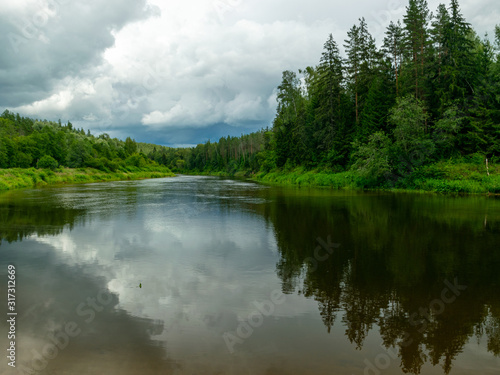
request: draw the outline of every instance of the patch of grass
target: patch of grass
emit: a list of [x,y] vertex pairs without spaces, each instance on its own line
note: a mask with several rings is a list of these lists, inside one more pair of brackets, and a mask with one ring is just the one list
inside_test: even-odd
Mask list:
[[252,178],[263,183],[281,185],[289,185],[303,187],[326,187],[334,189],[360,189],[402,191],[411,191],[458,194],[500,194],[500,166],[490,164],[489,171],[491,175],[488,176],[484,165],[476,160],[465,159],[459,160],[441,161],[437,163],[419,168],[410,174],[395,181],[381,180],[378,185],[374,186],[360,176],[354,171],[341,172],[337,173],[321,170],[305,171],[302,167],[287,171],[277,170],[268,173],[260,172]]
[[32,168],[26,169],[17,168],[13,169],[0,169],[0,190],[9,190],[25,188],[40,187],[48,185],[96,182],[106,181],[133,180],[153,178],[170,177],[176,176],[167,167],[159,166],[148,166],[144,168],[131,167],[132,170],[125,172],[120,171],[107,173],[102,171],[91,168],[80,168],[76,169],[64,168],[58,168],[54,171],[42,169],[36,169]]
[[306,171],[302,168],[298,168],[290,171],[291,172],[278,171],[274,171],[267,173],[259,173],[254,178],[255,180],[270,184],[285,185],[304,187],[326,187],[334,189],[359,189],[361,185],[361,179],[351,171],[337,173],[319,172],[316,170],[310,171]]

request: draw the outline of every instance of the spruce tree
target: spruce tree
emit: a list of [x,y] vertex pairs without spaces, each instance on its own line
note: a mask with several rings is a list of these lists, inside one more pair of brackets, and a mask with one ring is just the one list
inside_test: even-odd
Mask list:
[[319,103],[316,113],[322,128],[323,143],[322,148],[327,149],[331,147],[334,139],[338,132],[341,118],[341,96],[343,80],[343,65],[338,46],[330,33],[328,40],[324,43],[324,48],[317,71],[318,71],[317,91],[318,95]]
[[278,87],[277,102],[278,100],[277,115],[273,123],[273,129],[275,134],[276,144],[276,162],[278,167],[282,167],[293,155],[292,151],[294,147],[292,140],[293,128],[294,128],[298,117],[300,100],[301,95],[300,88],[300,83],[295,72],[287,71],[283,71],[282,82]]

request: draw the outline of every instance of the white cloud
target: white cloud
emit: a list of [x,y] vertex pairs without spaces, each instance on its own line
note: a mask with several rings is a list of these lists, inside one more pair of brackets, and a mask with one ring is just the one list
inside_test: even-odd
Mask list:
[[[143,23],[144,32],[151,37],[150,44],[156,51],[156,65],[152,66],[147,59],[130,63],[127,51],[138,49],[143,40],[136,24],[124,29],[123,33],[127,36],[128,45],[120,43],[121,34],[117,34],[117,45],[107,52],[108,62],[114,65],[122,78],[132,84],[140,84],[142,88],[136,90],[142,92],[144,101],[148,103],[149,111],[143,114],[141,120],[144,125],[157,127],[177,127],[181,126],[200,127],[221,123],[237,126],[252,122],[258,122],[266,126],[275,111],[263,97],[268,98],[279,81],[282,69],[299,67],[305,64],[315,64],[324,39],[333,25],[326,23],[319,23],[309,26],[292,21],[278,21],[271,24],[261,24],[247,20],[240,20],[227,27],[214,23],[206,25],[205,33],[200,33],[197,28],[191,29],[170,30],[168,22],[160,34],[151,24]],[[162,36],[169,31],[179,34],[176,39],[184,42],[165,47],[165,40]],[[153,31],[159,35],[155,40]],[[138,76],[137,72],[142,72],[143,77]],[[312,33],[310,28],[315,28],[316,32]],[[148,87],[144,82],[152,83]]]
[[73,94],[68,90],[67,90],[51,95],[49,98],[38,101],[31,104],[19,107],[18,110],[22,112],[34,115],[41,112],[61,112],[67,109],[68,106],[74,98]]
[[172,120],[182,116],[183,110],[182,106],[180,104],[176,104],[173,108],[166,112],[154,111],[149,114],[144,115],[142,121],[146,125],[153,125],[157,124],[168,123]]

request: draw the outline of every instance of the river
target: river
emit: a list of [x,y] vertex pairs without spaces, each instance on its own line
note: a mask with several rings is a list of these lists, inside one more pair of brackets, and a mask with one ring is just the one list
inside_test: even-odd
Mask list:
[[[0,368],[0,374],[176,374],[340,374],[353,375],[405,374],[499,374],[500,366],[500,199],[489,197],[458,197],[423,194],[340,191],[271,187],[252,182],[211,177],[181,176],[174,178],[61,186],[0,193],[0,256],[1,304],[7,306],[7,267],[15,266],[16,286],[15,369],[8,366],[4,355]],[[3,333],[0,340],[2,350],[9,349],[10,341]],[[5,333],[9,323],[3,317],[0,326]]]

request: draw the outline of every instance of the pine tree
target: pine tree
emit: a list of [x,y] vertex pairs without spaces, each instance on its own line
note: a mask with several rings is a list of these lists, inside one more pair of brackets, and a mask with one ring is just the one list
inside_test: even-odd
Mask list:
[[306,134],[305,140],[308,153],[306,160],[311,166],[316,164],[320,158],[319,155],[324,149],[325,144],[323,132],[324,130],[322,124],[317,115],[320,106],[320,102],[319,76],[318,68],[308,67],[306,69],[300,72],[303,74],[305,87],[305,96],[304,131]]
[[469,23],[467,23],[462,15],[457,0],[452,0],[449,12],[449,21],[444,33],[444,47],[447,53],[443,60],[442,69],[442,90],[440,93],[440,103],[442,110],[453,101],[458,100],[462,106],[465,104],[465,98],[472,96],[476,73],[475,60],[471,50],[473,50],[472,31]]
[[426,0],[410,0],[404,18],[404,32],[406,56],[412,61],[409,65],[414,84],[415,98],[424,100],[426,95],[425,90],[426,83],[425,78],[426,65],[428,56],[429,38],[428,24],[430,14]]
[[388,27],[386,31],[384,40],[383,51],[387,56],[391,62],[394,72],[395,85],[396,93],[397,97],[399,93],[399,78],[401,67],[403,61],[404,45],[404,36],[403,29],[399,20],[397,23],[391,22]]
[[351,89],[353,93],[355,101],[356,124],[359,125],[360,120],[359,116],[363,108],[365,96],[368,91],[375,72],[377,62],[379,58],[374,39],[368,31],[366,22],[364,18],[359,18],[360,23],[359,26],[354,25],[348,32],[348,38],[345,42],[344,46],[346,49],[347,58],[346,63]]
[[358,103],[359,87],[359,79],[361,60],[361,40],[359,28],[354,24],[347,34],[349,39],[345,40],[344,46],[346,50],[347,58],[346,62],[347,70],[350,80],[350,84],[354,93],[355,98],[355,102],[356,124],[360,123],[359,122],[359,107]]
[[440,4],[436,14],[432,23],[432,27],[430,31],[432,45],[433,55],[432,72],[430,82],[431,82],[431,86],[429,102],[429,106],[435,115],[442,115],[443,111],[443,107],[440,103],[440,97],[444,91],[443,72],[443,66],[448,59],[449,53],[447,40],[446,36],[448,32],[450,21],[448,10],[444,4]]

